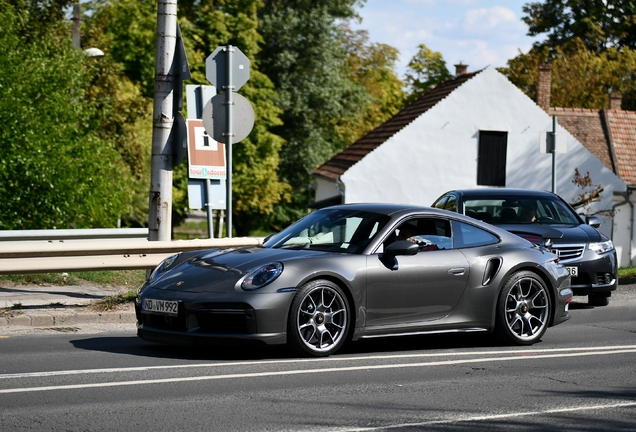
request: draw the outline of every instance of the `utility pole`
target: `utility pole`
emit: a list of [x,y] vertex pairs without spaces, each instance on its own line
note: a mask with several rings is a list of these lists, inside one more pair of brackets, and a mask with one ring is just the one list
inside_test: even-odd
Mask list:
[[72,42],[74,47],[78,49],[81,47],[81,32],[80,34],[81,17],[80,2],[76,2],[72,4],[73,8],[72,29]]
[[173,104],[175,77],[175,72],[172,67],[175,55],[177,36],[177,0],[158,0],[154,97],[153,118],[152,151],[151,179],[149,203],[149,215],[148,224],[150,241],[171,241],[172,211],[172,187],[173,149],[170,136],[174,121]]

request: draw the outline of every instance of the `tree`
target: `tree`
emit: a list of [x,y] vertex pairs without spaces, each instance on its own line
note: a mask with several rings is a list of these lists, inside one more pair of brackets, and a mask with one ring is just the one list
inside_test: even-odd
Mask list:
[[442,82],[452,77],[446,66],[446,63],[440,52],[435,52],[430,49],[423,43],[418,46],[418,51],[408,64],[405,76],[405,80],[408,87],[408,96],[407,101],[412,102],[421,95],[429,91]]
[[404,83],[400,80],[395,71],[395,64],[399,55],[399,51],[390,45],[369,42],[368,32],[364,30],[352,31],[347,25],[342,25],[347,56],[346,64],[352,80],[363,86],[371,97],[361,114],[354,116],[348,116],[342,119],[342,124],[337,127],[337,134],[342,137],[345,142],[352,143],[374,128],[388,120],[404,106],[405,95],[403,89]]
[[3,197],[3,204],[0,208],[0,229],[21,229],[115,227],[120,217],[129,213],[132,199],[126,185],[130,175],[112,140],[100,136],[98,124],[93,120],[100,116],[99,109],[88,96],[92,75],[91,59],[86,57],[72,46],[68,29],[64,24],[62,10],[69,2],[38,2],[0,0],[0,62],[3,66],[0,82],[0,140],[4,148],[0,164],[0,191]]
[[554,49],[576,38],[580,39],[589,50],[598,52],[611,48],[627,47],[632,49],[636,49],[636,3],[632,0],[546,0],[542,2],[532,2],[525,5],[522,10],[527,15],[522,18],[529,27],[528,36],[548,35],[545,39],[537,43],[537,47],[545,46]]
[[309,173],[317,166],[351,143],[350,136],[338,129],[344,119],[361,116],[372,98],[364,86],[352,79],[351,72],[347,65],[347,51],[343,42],[344,34],[337,20],[355,17],[354,8],[359,2],[353,0],[335,1],[331,0],[264,0],[264,7],[259,10],[259,29],[264,41],[263,46],[257,57],[262,72],[272,79],[278,94],[275,103],[282,112],[281,118],[284,123],[272,130],[286,141],[281,151],[280,172],[282,179],[292,186],[292,203],[285,205],[279,205],[271,223],[277,229],[285,226],[307,212],[307,206],[310,201],[308,186],[310,181]]
[[600,109],[609,105],[609,92],[618,92],[623,94],[622,109],[636,109],[636,51],[625,47],[619,49],[613,47],[598,53],[590,51],[581,40],[575,39],[551,50],[549,47],[534,48],[527,54],[522,54],[508,62],[508,67],[501,70],[508,78],[531,98],[536,101],[537,91],[538,65],[548,62],[552,63],[551,106]]
[[[280,111],[272,102],[276,96],[271,81],[261,72],[255,58],[260,48],[259,44],[262,40],[257,30],[257,10],[261,4],[259,0],[226,0],[202,2],[197,0],[180,0],[178,6],[178,18],[193,78],[191,82],[209,85],[205,77],[205,60],[219,45],[233,45],[239,47],[251,61],[251,78],[239,92],[249,99],[255,110],[255,127],[247,139],[233,146],[233,203],[235,227],[238,235],[248,235],[253,222],[272,212],[274,205],[288,196],[289,186],[279,180],[277,170],[279,153],[283,140],[270,131],[280,123]],[[96,0],[90,4],[91,14],[85,25],[94,32],[130,82],[139,87],[142,94],[149,98],[153,94],[156,14],[156,0]],[[186,163],[175,168],[173,179],[173,223],[177,224],[184,219],[187,213],[187,179]]]

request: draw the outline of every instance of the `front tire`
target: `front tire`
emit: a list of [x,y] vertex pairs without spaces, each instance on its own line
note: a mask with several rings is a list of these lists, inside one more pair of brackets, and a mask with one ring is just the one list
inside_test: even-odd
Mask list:
[[496,331],[506,342],[518,345],[529,345],[539,341],[547,329],[551,313],[551,300],[545,284],[535,273],[528,271],[521,271],[514,274],[509,278],[499,296],[497,307],[497,316]]
[[288,322],[288,332],[290,344],[298,353],[315,357],[328,356],[335,353],[344,343],[349,331],[351,318],[349,304],[343,291],[335,283],[325,280],[317,280],[308,283],[301,287],[292,302]]

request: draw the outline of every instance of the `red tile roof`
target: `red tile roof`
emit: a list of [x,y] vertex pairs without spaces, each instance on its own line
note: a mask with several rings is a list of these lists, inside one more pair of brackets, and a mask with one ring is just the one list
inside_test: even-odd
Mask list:
[[480,72],[480,71],[463,74],[445,81],[421,96],[384,123],[371,131],[342,151],[317,168],[312,174],[332,179],[337,179],[348,169],[413,121],[422,114],[431,108],[462,84]]
[[636,111],[610,110],[606,109],[600,110],[569,108],[550,108],[548,114],[557,116],[557,121],[611,170],[630,186],[636,186]]
[[615,158],[616,174],[630,186],[636,187],[636,111],[616,110],[605,110],[609,132],[609,137]]
[[550,108],[547,114],[557,117],[557,122],[568,131],[591,152],[606,166],[613,171],[612,159],[604,125],[603,118],[599,110],[575,108]]

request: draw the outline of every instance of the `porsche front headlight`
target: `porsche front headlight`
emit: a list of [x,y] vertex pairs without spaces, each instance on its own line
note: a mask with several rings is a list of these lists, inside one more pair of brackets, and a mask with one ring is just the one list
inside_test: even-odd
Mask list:
[[252,291],[260,288],[274,281],[283,271],[283,265],[279,262],[274,262],[262,266],[251,271],[244,280],[241,286],[243,290]]
[[614,248],[613,244],[611,240],[607,240],[609,241],[594,243],[590,243],[588,247],[589,247],[589,249],[595,252],[599,255],[610,251]]

